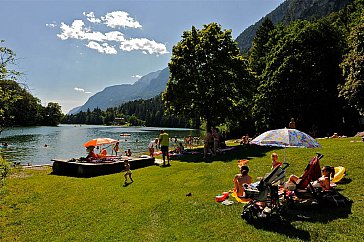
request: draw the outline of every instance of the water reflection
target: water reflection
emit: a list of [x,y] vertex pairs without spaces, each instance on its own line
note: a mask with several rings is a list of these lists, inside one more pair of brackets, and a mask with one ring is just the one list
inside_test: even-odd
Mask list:
[[[120,140],[120,149],[123,151],[129,148],[135,153],[142,153],[147,152],[148,143],[158,137],[161,128],[149,127],[130,127],[75,125],[61,125],[57,127],[40,126],[42,127],[21,127],[6,129],[0,135],[0,143],[5,142],[10,145],[6,148],[0,148],[0,153],[4,156],[7,161],[14,162],[20,162],[24,164],[30,163],[35,164],[50,164],[53,158],[67,159],[73,157],[78,158],[86,155],[85,149],[82,144],[91,139],[98,137],[107,137]],[[171,137],[177,137],[178,141],[182,142],[184,137],[190,136],[200,136],[199,130],[183,129],[177,129],[165,128]],[[120,136],[120,134],[130,134],[130,136]]]

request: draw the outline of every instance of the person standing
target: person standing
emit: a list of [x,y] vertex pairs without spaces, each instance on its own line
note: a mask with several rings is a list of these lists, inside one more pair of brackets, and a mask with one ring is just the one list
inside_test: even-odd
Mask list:
[[119,142],[115,142],[117,143],[113,146],[112,151],[112,156],[115,151],[115,153],[116,157],[117,155],[117,154],[119,151]]
[[213,146],[213,154],[216,155],[219,150],[220,146],[220,136],[219,129],[217,128],[212,128],[212,133],[214,145]]
[[165,160],[167,156],[168,165],[170,165],[169,152],[169,137],[168,133],[167,133],[163,130],[161,130],[160,133],[158,141],[158,143],[162,152],[163,162],[163,166],[165,166]]
[[214,143],[214,140],[210,130],[207,130],[206,135],[204,138],[204,154],[203,159],[206,159],[208,154],[213,154],[213,151],[212,151]]
[[148,144],[148,149],[150,157],[154,157],[154,150],[155,148],[158,144],[158,138],[157,138],[154,140],[150,141],[149,146]]
[[289,123],[289,128],[292,129],[296,129],[296,124],[293,117],[292,119],[291,117],[291,121]]
[[130,168],[130,164],[128,160],[126,160],[128,159],[124,160],[124,167],[125,173],[124,175],[125,179],[125,183],[127,182],[127,178],[129,175],[129,179],[132,181],[130,182],[133,182],[131,169]]

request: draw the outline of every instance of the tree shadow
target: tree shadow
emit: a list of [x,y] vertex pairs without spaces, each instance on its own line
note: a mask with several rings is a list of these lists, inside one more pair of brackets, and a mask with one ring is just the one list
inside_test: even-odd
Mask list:
[[226,150],[219,153],[214,156],[210,155],[203,159],[203,148],[193,149],[193,151],[187,152],[183,155],[170,158],[173,160],[178,160],[182,162],[203,163],[201,162],[207,163],[211,163],[216,161],[223,162],[230,162],[231,160],[242,159],[249,159],[252,157],[265,157],[267,153],[271,152],[273,150],[277,149],[277,147],[260,146],[252,145],[237,145],[239,146],[227,147],[231,150]]

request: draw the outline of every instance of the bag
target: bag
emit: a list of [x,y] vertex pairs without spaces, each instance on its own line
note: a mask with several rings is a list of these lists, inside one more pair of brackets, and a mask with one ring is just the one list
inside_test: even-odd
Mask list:
[[345,207],[351,205],[353,201],[350,199],[339,193],[338,191],[334,190],[329,190],[331,191],[326,191],[322,192],[319,198],[319,200],[320,204],[325,206],[332,207]]

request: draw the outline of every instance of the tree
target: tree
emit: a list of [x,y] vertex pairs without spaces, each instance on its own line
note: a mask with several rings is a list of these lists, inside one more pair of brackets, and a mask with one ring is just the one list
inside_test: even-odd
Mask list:
[[254,104],[253,113],[256,123],[258,131],[263,131],[269,129],[286,127],[291,117],[294,117],[298,121],[300,129],[307,131],[314,125],[320,129],[322,135],[339,127],[342,122],[341,104],[338,98],[337,86],[341,79],[339,64],[341,61],[342,51],[340,36],[336,30],[328,23],[324,21],[311,22],[303,21],[296,21],[286,28],[282,30],[284,34],[276,34],[281,37],[272,46],[266,58],[267,62],[261,76],[261,81],[254,98]]
[[345,83],[339,86],[339,95],[344,98],[348,102],[350,106],[354,107],[358,112],[364,115],[364,34],[364,20],[362,23],[352,28],[349,38],[349,52],[344,60],[341,65],[345,79]]
[[[16,54],[10,49],[6,47],[0,46],[0,80],[15,80],[19,75],[20,77],[21,73],[15,70],[11,69],[9,69],[9,65],[15,65],[16,63]],[[0,44],[4,42],[4,40],[0,40]]]
[[50,102],[44,109],[44,124],[46,125],[57,126],[60,122],[63,116],[63,114],[61,110],[61,106],[57,103]]
[[274,29],[275,28],[273,23],[269,18],[265,18],[260,26],[257,30],[256,32],[256,36],[254,37],[251,49],[249,51],[249,63],[252,70],[257,76],[261,75],[266,63],[265,57],[266,59],[268,53],[270,49],[268,45],[268,43],[271,39],[272,38],[271,34]]
[[245,107],[250,98],[251,88],[251,76],[247,66],[247,62],[240,54],[236,43],[232,41],[231,31],[227,30],[222,31],[220,25],[212,23],[199,30],[192,26],[192,31],[185,31],[182,36],[182,40],[173,47],[171,60],[169,64],[170,76],[165,90],[162,95],[162,99],[165,105],[167,111],[178,116],[182,116],[188,118],[198,117],[207,122],[205,127],[209,130],[211,126],[222,124],[227,120],[236,118],[235,115],[244,116]]
[[[8,80],[13,80],[22,73],[15,70],[9,69],[9,65],[15,65],[15,53],[10,49],[6,47],[0,46],[0,85],[5,82],[6,84]],[[21,97],[15,94],[15,91],[7,88],[3,88],[0,86],[0,127],[5,126],[10,122],[9,118],[5,114],[9,110],[13,103],[20,99]],[[0,40],[0,44],[4,42],[3,40]]]

